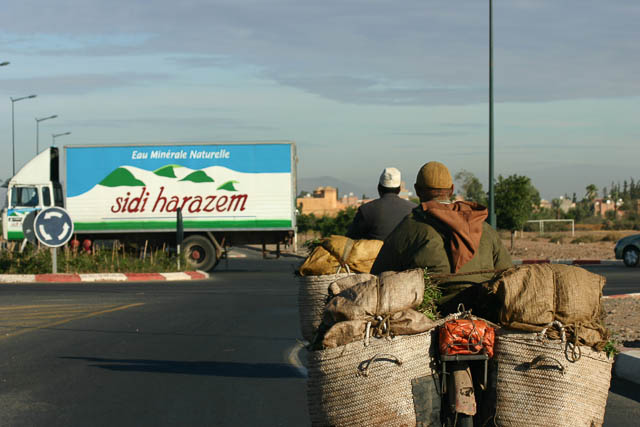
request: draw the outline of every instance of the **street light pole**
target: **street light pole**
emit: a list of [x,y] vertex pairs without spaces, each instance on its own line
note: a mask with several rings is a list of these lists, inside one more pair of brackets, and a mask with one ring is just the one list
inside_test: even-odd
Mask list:
[[489,0],[489,204],[489,223],[492,227],[496,228],[495,200],[494,195],[494,153],[493,104],[493,10],[492,6],[493,0]]
[[26,99],[31,99],[36,97],[38,95],[32,95],[16,98],[10,97],[12,104],[12,164],[13,168],[12,169],[12,176],[15,176],[15,137],[14,114],[14,103]]
[[52,115],[47,117],[41,118],[35,118],[36,124],[36,156],[39,152],[39,123],[44,120],[53,119],[59,117],[56,115]]
[[70,132],[64,132],[66,133],[52,134],[52,146],[55,146],[55,140],[56,138],[62,136],[69,135],[72,133]]

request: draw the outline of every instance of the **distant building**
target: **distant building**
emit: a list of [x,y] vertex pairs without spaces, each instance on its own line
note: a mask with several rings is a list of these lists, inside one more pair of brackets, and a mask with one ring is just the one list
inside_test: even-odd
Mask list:
[[551,209],[552,207],[552,203],[544,199],[541,199],[540,202],[540,209]]
[[561,212],[567,213],[571,208],[575,208],[575,204],[572,200],[568,198],[560,197],[560,204],[559,208]]
[[408,200],[413,196],[413,193],[406,188],[406,186],[405,181],[401,181],[400,194],[399,192],[398,196],[403,199]]
[[329,186],[319,187],[311,194],[296,199],[296,205],[300,213],[308,215],[313,214],[317,216],[334,216],[339,212],[349,207],[357,207],[369,200],[360,200],[352,193],[345,195],[339,199],[337,189]]
[[[296,205],[300,213],[307,215],[312,213],[316,216],[334,216],[339,212],[349,207],[357,208],[363,204],[371,201],[374,199],[361,199],[356,195],[352,193],[338,197],[338,190],[330,186],[323,186],[315,189],[312,194],[307,194],[296,199]],[[413,193],[407,190],[403,181],[399,195],[403,199],[408,199],[413,196]]]
[[614,201],[608,198],[605,199],[599,198],[593,200],[593,204],[594,214],[600,216],[604,217],[608,211],[618,211],[624,202],[620,198],[614,205]]

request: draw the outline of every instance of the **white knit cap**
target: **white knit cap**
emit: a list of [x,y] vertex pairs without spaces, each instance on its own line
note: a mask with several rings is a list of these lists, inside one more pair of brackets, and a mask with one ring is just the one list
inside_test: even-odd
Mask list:
[[399,170],[393,167],[386,167],[383,171],[380,177],[379,182],[380,185],[387,188],[393,188],[400,187],[401,183],[401,174]]

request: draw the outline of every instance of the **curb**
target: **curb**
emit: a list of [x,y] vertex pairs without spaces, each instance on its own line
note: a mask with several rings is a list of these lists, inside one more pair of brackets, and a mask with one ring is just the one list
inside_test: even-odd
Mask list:
[[210,277],[209,273],[198,271],[177,272],[155,273],[98,273],[76,274],[0,274],[0,283],[14,284],[25,283],[57,283],[80,282],[128,282],[151,281],[175,281],[202,280]]
[[597,264],[604,265],[623,265],[623,260],[613,260],[609,259],[601,260],[577,259],[579,260],[567,259],[559,259],[555,260],[547,259],[526,259],[524,260],[513,260],[513,265],[534,264],[545,264],[549,263],[554,264],[579,265],[593,265]]

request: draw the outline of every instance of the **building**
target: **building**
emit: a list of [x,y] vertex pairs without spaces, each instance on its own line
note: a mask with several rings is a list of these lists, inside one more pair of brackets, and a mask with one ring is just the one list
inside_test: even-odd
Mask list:
[[598,198],[593,200],[594,214],[598,216],[605,217],[607,212],[612,211],[619,211],[619,210],[623,203],[622,199],[619,199],[614,205],[614,201],[608,198],[604,199]]
[[306,215],[313,214],[316,216],[334,216],[340,211],[352,206],[357,207],[364,202],[362,200],[358,200],[357,196],[352,194],[346,195],[339,199],[337,189],[333,187],[328,186],[324,187],[318,187],[313,193],[303,197],[296,198],[296,205],[300,213]]

